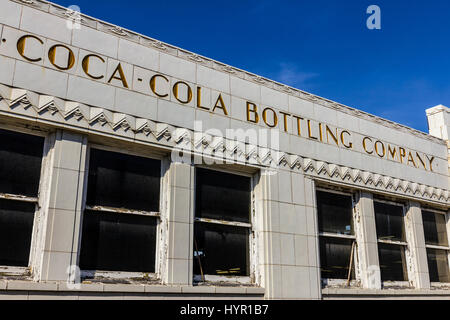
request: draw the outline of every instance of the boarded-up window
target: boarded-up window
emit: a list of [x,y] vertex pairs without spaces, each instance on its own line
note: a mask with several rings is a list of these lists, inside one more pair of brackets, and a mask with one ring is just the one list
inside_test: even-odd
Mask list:
[[202,275],[246,276],[250,275],[249,266],[249,239],[251,227],[250,221],[251,201],[251,178],[245,176],[197,168],[196,173],[196,192],[194,236],[194,274]]
[[354,269],[354,264],[351,260],[352,249],[355,250],[353,245],[356,240],[353,228],[353,200],[350,194],[339,193],[331,190],[316,190],[316,197],[320,237],[319,236],[320,250],[321,277],[324,279],[348,279],[349,273],[352,280],[355,276]]
[[317,191],[317,202],[319,222],[319,229],[321,232],[325,232],[348,235],[353,234],[352,213],[352,200],[351,196],[321,191]]
[[155,268],[155,251],[157,218],[140,215],[99,212],[87,211],[84,216],[83,227],[82,247],[80,261],[80,268],[86,270],[126,271],[143,272],[154,272]]
[[406,243],[404,220],[404,209],[403,205],[380,200],[374,201],[374,208],[376,224],[376,229],[378,241],[378,247],[379,261],[382,281],[408,281],[407,269],[407,265],[405,257]]
[[38,193],[44,142],[44,138],[5,130],[0,130],[0,193],[12,194],[32,197],[36,197]]
[[443,282],[447,283],[450,282],[450,278],[448,256],[448,250],[441,250],[437,249],[427,248],[427,252],[428,264],[430,280],[432,282]]
[[406,267],[405,250],[404,246],[388,244],[384,243],[378,243],[379,257],[379,261],[381,274],[381,278],[384,282],[385,280],[392,281],[406,281],[408,280]]
[[7,266],[27,267],[29,264],[29,259],[32,235],[36,206],[37,205],[44,143],[45,138],[6,130],[0,130],[0,265]]
[[87,205],[105,206],[119,208],[123,208],[146,211],[159,211],[160,180],[161,174],[161,170],[160,161],[147,158],[112,152],[95,149],[91,149],[89,169],[88,192],[87,201]]
[[450,274],[448,258],[450,251],[446,225],[445,212],[422,210],[422,216],[424,229],[425,241],[427,253],[430,282],[443,282],[447,283],[450,282]]
[[197,169],[196,182],[197,187],[196,198],[196,217],[243,222],[249,222],[250,216],[250,180],[248,177],[221,172],[203,169]]
[[[344,239],[329,237],[320,237],[320,253],[321,275],[322,278],[337,279],[347,279],[349,274],[350,258],[353,239]],[[353,280],[355,276],[353,267],[351,277]]]
[[29,256],[35,210],[35,203],[6,200],[0,200],[0,265],[7,266],[28,266]]
[[443,214],[422,210],[422,214],[424,230],[425,240],[426,244],[442,246],[448,246],[448,239],[446,227],[445,215]]
[[405,241],[405,232],[403,216],[403,206],[374,201],[374,207],[375,213],[377,234],[379,239],[397,241]]
[[[195,255],[198,254],[202,261],[203,273],[213,275],[224,275],[245,276],[249,275],[249,250],[248,246],[249,242],[249,234],[247,228],[222,225],[217,225],[198,222],[195,226],[195,237],[199,251],[195,251]],[[194,274],[201,274],[198,258],[194,257]]]
[[96,149],[90,149],[89,176],[87,195],[87,209],[84,213],[80,265],[81,269],[88,270],[142,272],[155,272],[156,239],[159,209],[161,162],[157,160]]

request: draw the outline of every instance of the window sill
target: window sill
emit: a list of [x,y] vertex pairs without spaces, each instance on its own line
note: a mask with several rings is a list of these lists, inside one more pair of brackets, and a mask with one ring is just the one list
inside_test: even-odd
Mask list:
[[69,284],[65,281],[55,282],[38,282],[28,281],[6,280],[0,280],[0,291],[30,291],[63,292],[70,293],[70,292],[121,293],[152,293],[185,294],[215,294],[220,295],[224,294],[245,295],[264,295],[266,289],[259,287],[248,287],[242,286],[238,287],[218,286],[182,286],[160,285],[130,284],[89,283],[84,283],[77,285],[73,285]]

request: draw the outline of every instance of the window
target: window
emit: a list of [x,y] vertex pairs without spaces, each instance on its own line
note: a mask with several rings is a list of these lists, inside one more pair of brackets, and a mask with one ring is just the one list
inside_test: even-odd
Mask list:
[[196,168],[196,192],[194,238],[194,274],[205,279],[205,275],[224,276],[250,276],[249,251],[249,244],[251,228],[251,177],[204,169]]
[[38,200],[39,183],[40,179],[44,144],[44,138],[5,130],[0,130],[0,265],[5,266],[28,267],[34,218]]
[[374,200],[374,206],[378,244],[379,261],[382,281],[408,281],[408,278],[406,266],[405,249],[407,245],[405,236],[404,213],[404,209],[403,205],[380,200]]
[[86,206],[83,219],[83,228],[80,261],[80,268],[84,270],[142,272],[155,273],[156,238],[159,209],[161,162],[157,160],[96,149],[90,149],[89,173]]
[[329,190],[317,190],[316,195],[318,214],[319,227],[321,275],[322,279],[355,279],[353,257],[355,250],[356,239],[354,234],[353,223],[353,202],[352,195]]
[[449,267],[448,258],[450,251],[447,232],[446,228],[445,213],[437,211],[426,210],[422,210],[422,216],[424,228],[425,239],[427,254],[430,282],[442,282],[446,283],[450,282]]

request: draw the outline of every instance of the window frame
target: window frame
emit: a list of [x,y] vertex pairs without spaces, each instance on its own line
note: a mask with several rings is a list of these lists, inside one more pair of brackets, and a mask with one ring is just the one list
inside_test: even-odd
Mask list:
[[[425,238],[425,248],[428,249],[441,250],[446,252],[447,254],[447,259],[449,271],[449,275],[450,273],[450,236],[448,230],[448,226],[450,222],[449,220],[450,220],[449,214],[444,211],[432,208],[426,207],[421,207],[421,214],[425,211],[443,215],[446,223],[446,228],[447,240],[448,246],[435,245],[427,244]],[[449,286],[450,282],[431,282],[431,278],[430,281],[431,286],[438,287]],[[423,216],[422,218],[422,224],[423,222]],[[428,268],[428,273],[429,271],[429,266]],[[428,264],[428,260],[427,258],[427,262]],[[428,256],[428,251],[427,254]]]
[[[355,226],[355,211],[357,204],[356,199],[355,201],[356,192],[350,189],[348,190],[334,189],[334,186],[319,186],[321,185],[315,187],[315,200],[317,201],[317,191],[341,195],[350,197],[352,201],[352,214],[351,221],[353,229],[353,234],[349,235],[327,232],[321,232],[318,228],[319,244],[320,249],[320,237],[325,237],[337,239],[344,239],[351,240],[356,244],[353,248],[353,266],[352,268],[356,278],[350,280],[350,286],[354,286],[358,283],[359,279],[359,272],[357,272],[358,258],[358,252],[357,248],[358,244]],[[340,286],[346,284],[349,280],[345,279],[323,278],[321,275],[321,282],[323,286]],[[317,218],[319,213],[317,203],[316,203],[317,211]],[[319,251],[319,257],[320,255],[320,250]],[[321,268],[321,264],[319,267]]]
[[[404,281],[392,280],[383,280],[381,276],[381,266],[380,269],[380,277],[382,288],[384,287],[389,288],[387,287],[393,286],[410,287],[410,275],[408,270],[410,270],[408,255],[407,249],[408,251],[407,226],[406,224],[407,206],[405,203],[379,198],[374,197],[373,202],[374,208],[375,228],[376,230],[376,221],[375,202],[385,203],[390,205],[402,207],[402,214],[403,226],[405,234],[405,241],[389,240],[383,239],[379,239],[377,229],[376,232],[377,240],[377,244],[381,243],[382,244],[401,246],[403,250],[405,256],[405,260],[404,271],[406,274],[408,280]],[[378,258],[380,261],[380,252],[378,247]]]
[[41,159],[41,163],[39,183],[38,192],[36,197],[32,197],[16,194],[0,193],[0,199],[31,203],[35,203],[35,207],[31,237],[30,248],[28,262],[28,266],[25,267],[21,266],[8,266],[0,265],[0,273],[6,276],[30,276],[34,260],[34,255],[37,248],[37,241],[39,226],[40,215],[42,214],[41,208],[42,194],[42,185],[47,178],[46,175],[45,152],[49,149],[50,144],[49,137],[49,133],[42,129],[34,130],[18,126],[14,126],[2,123],[0,125],[0,129],[26,135],[34,136],[43,138],[43,153]]
[[[156,218],[156,224],[155,262],[154,272],[144,272],[101,270],[92,270],[80,269],[80,273],[81,279],[103,278],[118,279],[128,279],[133,278],[140,279],[159,280],[161,276],[160,266],[162,257],[159,248],[162,242],[162,228],[161,224],[162,220],[164,183],[164,156],[160,154],[151,152],[137,152],[129,150],[91,142],[87,145],[85,169],[84,176],[83,195],[80,226],[79,247],[77,258],[78,265],[80,264],[81,248],[83,233],[83,220],[87,210],[92,212],[88,214],[102,213],[125,214],[137,215]],[[151,159],[160,161],[160,179],[159,212],[118,208],[103,206],[91,206],[87,205],[88,186],[91,149],[95,149],[110,152]]]
[[[194,229],[196,222],[207,223],[244,228],[248,229],[248,246],[249,250],[248,254],[249,272],[249,276],[232,276],[210,275],[204,274],[202,280],[202,275],[198,275],[193,272],[193,283],[214,282],[224,282],[246,284],[254,284],[255,280],[256,267],[255,263],[257,260],[256,256],[257,236],[255,220],[256,216],[255,207],[255,180],[254,182],[255,174],[239,171],[232,168],[225,168],[202,164],[194,165],[194,191],[193,189],[194,205],[193,219]],[[250,210],[249,223],[220,220],[207,218],[199,218],[195,216],[196,209],[197,175],[197,170],[198,168],[246,177],[250,179]],[[190,241],[195,242],[195,231],[191,240]],[[195,247],[193,247],[192,258],[196,259],[193,254]]]

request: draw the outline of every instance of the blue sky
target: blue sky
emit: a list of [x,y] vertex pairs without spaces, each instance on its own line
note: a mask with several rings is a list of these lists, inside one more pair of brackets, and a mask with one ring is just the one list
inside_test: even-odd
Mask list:
[[[73,0],[53,0],[62,6],[79,5],[81,12],[92,16],[231,65],[347,105],[406,125],[428,133],[425,109],[440,104],[450,106],[450,0],[409,1],[403,0],[323,0],[271,1],[261,0],[199,1]],[[381,8],[381,30],[369,30],[366,26],[366,8],[373,3]]]

